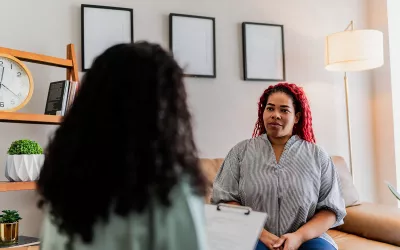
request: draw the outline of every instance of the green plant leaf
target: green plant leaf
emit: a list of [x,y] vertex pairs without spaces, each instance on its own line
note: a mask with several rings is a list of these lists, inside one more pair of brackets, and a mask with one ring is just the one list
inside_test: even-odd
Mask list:
[[14,210],[2,210],[3,214],[0,214],[0,223],[13,223],[17,222],[22,219],[19,214],[18,211]]
[[14,155],[33,154],[43,154],[43,150],[41,146],[36,142],[31,140],[25,139],[20,139],[22,140],[17,140],[13,142],[9,148],[7,153],[10,155]]

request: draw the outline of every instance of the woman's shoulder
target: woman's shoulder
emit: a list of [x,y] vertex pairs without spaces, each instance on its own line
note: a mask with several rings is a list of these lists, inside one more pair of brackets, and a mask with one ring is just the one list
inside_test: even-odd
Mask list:
[[180,180],[174,187],[171,191],[170,196],[171,202],[174,203],[178,203],[182,201],[186,202],[191,201],[195,201],[199,200],[202,201],[202,199],[195,191],[193,185],[192,187],[190,176],[186,175],[182,175]]
[[261,145],[265,144],[265,140],[267,140],[266,134],[255,137],[246,139],[243,139],[238,142],[231,148],[229,153],[235,153],[241,155],[243,154],[250,149],[254,148],[258,148]]
[[[141,250],[148,249],[153,240],[155,246],[170,250],[196,249],[205,249],[204,218],[204,204],[202,198],[196,194],[191,186],[187,177],[183,177],[173,188],[170,193],[170,203],[168,207],[153,199],[152,205],[140,213],[131,213],[123,217],[111,211],[107,222],[99,222],[95,224],[93,230],[94,234],[94,238],[92,243],[88,245],[83,243],[79,238],[75,239],[73,244],[76,249],[98,250],[107,249],[123,250],[136,249]],[[65,249],[61,247],[66,243],[68,238],[63,234],[58,231],[57,227],[50,218],[50,214],[46,211],[42,228],[42,246],[44,250]]]
[[314,143],[311,143],[313,146],[314,151],[317,158],[321,160],[326,160],[330,158],[330,156],[328,152],[322,145]]
[[[155,241],[156,245],[160,247],[162,246],[166,249],[175,249],[179,250],[188,249],[205,249],[206,239],[205,241],[204,206],[203,197],[196,194],[188,176],[182,176],[181,180],[179,181],[171,191],[170,196],[171,205],[166,209],[164,206],[157,202],[154,210],[153,228],[157,230]],[[170,235],[166,240],[165,236],[166,234]],[[142,226],[147,227],[149,222]]]
[[328,155],[327,150],[321,145],[317,143],[307,141],[297,136],[296,135],[297,140],[302,148],[304,148],[310,151],[312,151],[318,154],[322,154],[324,156]]
[[[318,164],[326,165],[331,159],[331,157],[325,147],[319,144],[306,141],[302,139],[301,138],[303,146],[303,150],[318,162]],[[305,151],[304,149],[305,147]]]
[[307,141],[297,136],[296,137],[295,150],[296,152],[300,152],[303,157],[306,155],[309,157],[315,158],[319,161],[323,160],[324,161],[329,160],[330,156],[328,152],[325,148],[325,147],[319,144],[312,142]]

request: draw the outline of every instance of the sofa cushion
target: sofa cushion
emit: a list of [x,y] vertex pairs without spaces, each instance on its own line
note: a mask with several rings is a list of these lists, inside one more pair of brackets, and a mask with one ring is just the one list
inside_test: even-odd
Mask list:
[[347,208],[347,215],[344,220],[344,224],[336,228],[335,229],[370,239],[388,243],[400,247],[400,209],[394,206],[389,206],[364,202],[360,205]]
[[210,159],[202,158],[204,159],[200,159],[200,165],[201,169],[207,180],[208,191],[205,198],[205,201],[208,205],[210,202],[211,195],[213,183],[219,169],[224,159],[220,158],[214,159]]
[[388,244],[364,238],[354,235],[335,230],[329,230],[328,233],[331,236],[338,246],[339,250],[397,250],[400,248],[393,245]]
[[356,189],[353,183],[353,180],[344,158],[339,156],[331,156],[332,159],[336,168],[340,178],[342,194],[345,201],[345,203],[346,207],[354,206],[360,204],[358,191]]

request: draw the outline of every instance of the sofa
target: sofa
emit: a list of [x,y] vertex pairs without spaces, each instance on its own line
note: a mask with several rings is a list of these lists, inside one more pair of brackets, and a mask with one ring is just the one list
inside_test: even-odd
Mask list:
[[[344,199],[346,205],[347,215],[344,220],[344,224],[336,228],[331,229],[327,232],[335,241],[338,245],[340,250],[400,250],[400,209],[394,207],[359,201],[358,193],[353,184],[352,179],[347,167],[346,163],[342,157],[338,156],[331,156],[340,177],[341,185]],[[208,193],[205,198],[205,203],[210,203],[210,198],[213,181],[223,161],[221,158],[215,159],[209,159],[203,158],[200,162],[202,170],[208,181]]]

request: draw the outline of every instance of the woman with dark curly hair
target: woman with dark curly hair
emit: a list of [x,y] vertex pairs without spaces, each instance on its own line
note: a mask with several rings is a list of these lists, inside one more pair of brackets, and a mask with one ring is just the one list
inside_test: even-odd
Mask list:
[[344,201],[341,195],[340,182],[338,175],[331,159],[325,150],[315,144],[310,107],[304,91],[295,84],[280,83],[266,89],[260,99],[258,106],[258,117],[253,134],[253,138],[240,142],[231,149],[224,161],[214,181],[212,197],[212,203],[225,203],[248,206],[255,210],[268,213],[268,219],[262,232],[256,250],[274,249],[295,250],[328,250],[337,249],[337,245],[326,232],[329,228],[341,225],[346,214]]
[[119,44],[108,49],[95,60],[91,68],[84,76],[76,99],[50,142],[46,151],[46,158],[37,183],[37,188],[40,198],[39,206],[45,210],[41,246],[41,250],[73,249],[98,250],[199,249],[203,249],[205,242],[204,238],[203,197],[206,191],[205,180],[199,167],[196,147],[193,139],[191,123],[191,115],[188,110],[182,70],[170,54],[157,45],[143,42],[132,44]]

